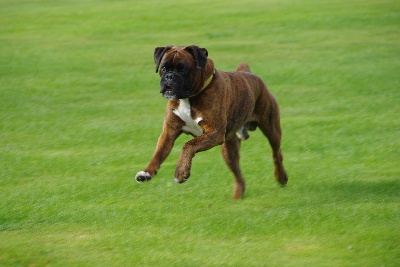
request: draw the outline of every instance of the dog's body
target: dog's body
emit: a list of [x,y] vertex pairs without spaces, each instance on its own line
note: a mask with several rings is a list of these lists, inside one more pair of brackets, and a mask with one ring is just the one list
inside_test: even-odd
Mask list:
[[185,143],[179,158],[175,173],[175,181],[179,183],[185,182],[190,174],[192,159],[197,152],[204,151],[218,145],[222,145],[222,153],[227,164],[235,176],[235,186],[233,198],[239,200],[245,189],[245,183],[239,167],[239,150],[241,140],[249,137],[247,130],[255,130],[258,126],[268,139],[273,151],[276,180],[282,185],[286,185],[288,178],[282,163],[283,158],[280,147],[281,135],[279,108],[275,99],[270,93],[260,78],[250,73],[249,67],[245,64],[240,64],[235,72],[226,72],[215,70],[213,61],[208,58],[208,53],[206,49],[195,46],[181,47],[169,46],[156,48],[154,55],[157,72],[160,66],[161,86],[161,92],[165,98],[169,99],[164,120],[163,130],[152,159],[145,170],[137,173],[135,178],[139,182],[144,182],[154,177],[157,171],[172,149],[174,142],[181,133],[191,134],[195,138]]

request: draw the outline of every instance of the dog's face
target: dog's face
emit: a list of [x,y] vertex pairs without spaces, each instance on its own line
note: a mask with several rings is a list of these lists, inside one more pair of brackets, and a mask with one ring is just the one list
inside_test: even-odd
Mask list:
[[197,90],[199,85],[200,85],[204,75],[202,73],[203,69],[207,63],[207,58],[208,54],[206,49],[195,46],[180,47],[170,46],[165,47],[159,47],[155,49],[154,58],[156,65],[156,72],[159,72],[161,78],[160,85],[161,89],[160,91],[165,99],[171,100],[184,99],[189,97]]

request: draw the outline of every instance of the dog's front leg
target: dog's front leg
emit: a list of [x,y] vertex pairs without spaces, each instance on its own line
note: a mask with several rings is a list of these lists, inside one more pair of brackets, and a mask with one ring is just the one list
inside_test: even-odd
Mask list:
[[141,183],[152,179],[156,174],[161,165],[167,157],[171,151],[175,141],[182,132],[176,129],[165,124],[163,128],[163,131],[158,140],[157,145],[155,151],[151,160],[147,166],[144,170],[137,173],[135,177],[137,182]]
[[192,159],[198,151],[199,152],[204,151],[221,144],[225,141],[225,130],[215,130],[212,126],[202,125],[204,132],[203,134],[189,141],[183,146],[177,165],[175,173],[175,181],[178,183],[183,183],[189,178],[191,169]]

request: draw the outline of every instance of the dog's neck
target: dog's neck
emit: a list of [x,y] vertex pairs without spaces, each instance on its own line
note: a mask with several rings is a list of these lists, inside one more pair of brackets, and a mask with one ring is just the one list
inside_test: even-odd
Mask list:
[[201,87],[201,91],[207,87],[211,82],[215,74],[215,69],[214,69],[212,74],[210,76],[204,83],[202,89]]
[[[200,127],[199,122],[204,119],[201,117],[194,119],[191,116],[191,108],[190,103],[188,98],[184,98],[186,99],[179,99],[179,105],[177,109],[173,109],[173,113],[179,117],[185,122],[185,126],[183,126],[182,130],[187,133],[189,133],[195,136],[199,136],[199,135],[203,134],[204,130]],[[211,82],[215,74],[215,70],[214,68],[213,72],[208,79],[204,82],[203,86],[200,91],[201,91],[207,87]]]

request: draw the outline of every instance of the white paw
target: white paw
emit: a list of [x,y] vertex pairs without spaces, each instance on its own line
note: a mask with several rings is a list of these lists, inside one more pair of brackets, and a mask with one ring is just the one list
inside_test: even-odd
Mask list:
[[152,179],[152,176],[147,172],[141,171],[136,174],[135,178],[137,182],[142,183],[146,181],[148,181]]

